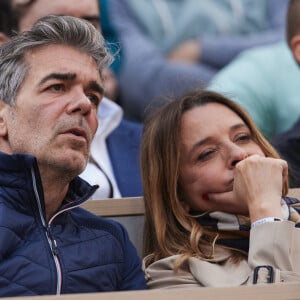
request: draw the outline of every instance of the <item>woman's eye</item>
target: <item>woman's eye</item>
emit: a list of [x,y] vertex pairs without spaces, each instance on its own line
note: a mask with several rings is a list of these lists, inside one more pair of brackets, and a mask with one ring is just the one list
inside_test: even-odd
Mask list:
[[203,161],[209,158],[214,152],[214,150],[207,150],[203,152],[198,156],[198,160]]
[[251,135],[247,134],[242,134],[238,135],[235,139],[235,141],[247,141],[251,140]]

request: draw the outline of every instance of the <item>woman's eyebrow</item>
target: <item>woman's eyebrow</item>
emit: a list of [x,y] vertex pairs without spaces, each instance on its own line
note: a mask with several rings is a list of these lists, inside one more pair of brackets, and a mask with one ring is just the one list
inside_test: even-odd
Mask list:
[[247,128],[248,130],[248,126],[244,123],[240,123],[236,124],[230,127],[230,131],[231,131],[242,128]]
[[200,147],[203,145],[208,143],[213,140],[213,138],[209,136],[210,137],[207,137],[196,142],[192,147],[189,152],[189,153],[193,153],[195,151]]
[[[200,147],[212,141],[213,141],[213,137],[209,136],[207,138],[201,139],[194,144],[189,152],[189,153],[193,153],[195,151]],[[238,129],[244,128],[248,128],[248,126],[244,123],[239,123],[232,125],[229,129],[229,131],[234,131]]]

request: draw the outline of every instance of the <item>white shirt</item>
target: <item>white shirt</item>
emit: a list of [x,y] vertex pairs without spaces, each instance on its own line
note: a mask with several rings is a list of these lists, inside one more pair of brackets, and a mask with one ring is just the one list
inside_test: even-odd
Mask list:
[[[121,121],[123,116],[123,112],[120,106],[108,99],[104,97],[100,104],[98,111],[99,125],[91,146],[91,156],[100,167],[94,164],[89,162],[85,170],[79,176],[91,184],[98,184],[99,188],[98,189],[91,198],[91,200],[96,199],[101,199],[109,197],[110,187],[107,177],[109,178],[113,189],[113,198],[119,198],[121,196],[113,171],[106,143],[106,139],[113,130],[117,128]],[[105,172],[106,176],[102,173]]]

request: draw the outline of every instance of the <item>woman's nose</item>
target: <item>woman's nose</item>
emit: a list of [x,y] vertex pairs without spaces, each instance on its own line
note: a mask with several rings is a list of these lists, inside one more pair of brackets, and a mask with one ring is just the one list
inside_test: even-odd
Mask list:
[[247,157],[249,156],[246,150],[243,148],[234,144],[233,144],[230,149],[229,158],[229,166],[232,168],[234,168],[238,162],[242,161],[243,160]]

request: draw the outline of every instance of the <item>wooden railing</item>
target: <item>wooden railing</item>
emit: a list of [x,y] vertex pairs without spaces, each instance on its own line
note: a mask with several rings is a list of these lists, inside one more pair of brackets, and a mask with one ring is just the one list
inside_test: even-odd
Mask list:
[[6,298],[1,298],[1,300],[34,300],[38,299],[43,300],[296,300],[300,300],[300,284],[266,284],[268,285],[234,287],[212,288],[207,287],[203,288],[196,288],[187,290],[185,289],[159,290],[134,291],[118,292],[100,293],[64,295],[58,296],[49,296]]
[[142,197],[134,197],[130,198],[109,199],[101,200],[94,200],[86,202],[81,206],[97,215],[107,217],[123,216],[144,215],[145,208],[144,207],[144,202]]

